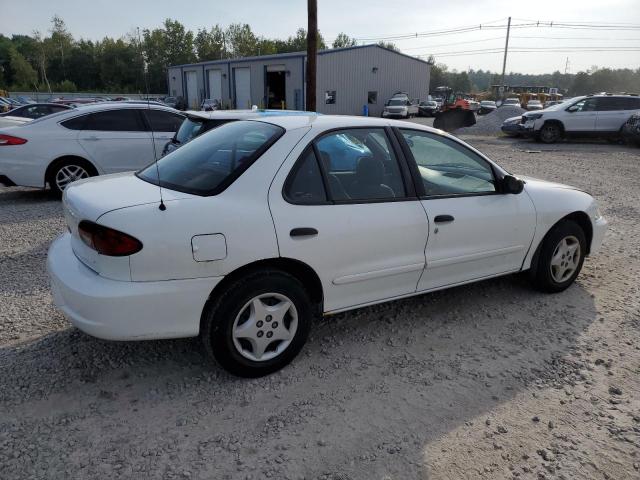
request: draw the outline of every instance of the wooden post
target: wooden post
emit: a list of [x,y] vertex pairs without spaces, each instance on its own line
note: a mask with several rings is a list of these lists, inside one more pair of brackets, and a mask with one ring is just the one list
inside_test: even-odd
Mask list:
[[317,27],[317,0],[307,0],[308,6],[307,51],[306,80],[306,111],[316,111],[316,71],[317,49],[318,28]]

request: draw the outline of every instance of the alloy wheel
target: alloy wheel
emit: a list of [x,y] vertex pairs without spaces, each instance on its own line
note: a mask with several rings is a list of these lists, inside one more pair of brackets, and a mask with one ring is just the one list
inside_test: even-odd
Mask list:
[[235,319],[232,329],[232,337],[235,348],[243,357],[256,362],[262,362],[270,360],[281,354],[291,343],[296,333],[298,326],[298,314],[294,302],[284,295],[276,293],[266,293],[254,297],[243,306]]
[[575,236],[571,235],[565,237],[559,242],[555,248],[551,259],[550,266],[551,275],[554,281],[558,283],[562,283],[568,280],[576,271],[580,263],[581,253],[580,242]]
[[71,183],[75,181],[80,179],[87,178],[90,176],[86,169],[78,165],[65,165],[57,171],[55,178],[55,182],[58,189],[62,191]]

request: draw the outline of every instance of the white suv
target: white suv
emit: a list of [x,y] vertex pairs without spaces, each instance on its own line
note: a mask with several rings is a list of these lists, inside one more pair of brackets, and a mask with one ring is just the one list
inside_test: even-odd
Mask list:
[[140,169],[153,161],[159,155],[167,141],[171,139],[182,123],[185,116],[171,108],[151,103],[140,103],[110,102],[83,106],[37,119],[20,126],[4,127],[0,128],[0,183],[11,186],[15,185],[42,188],[48,183],[53,190],[59,193],[70,183],[76,180],[92,176]]
[[566,136],[618,137],[624,124],[633,113],[640,112],[640,98],[636,95],[589,95],[571,99],[538,112],[528,112],[523,115],[522,120],[524,132],[546,143],[553,143]]

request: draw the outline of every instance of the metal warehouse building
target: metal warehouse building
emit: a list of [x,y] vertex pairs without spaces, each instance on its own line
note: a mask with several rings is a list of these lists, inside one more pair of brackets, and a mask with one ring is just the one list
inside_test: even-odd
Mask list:
[[[200,63],[173,66],[168,69],[169,96],[184,96],[190,108],[198,109],[202,100],[207,98],[220,100],[225,108],[250,108],[252,104],[264,108],[305,110],[305,72],[306,52],[291,53],[209,61]],[[370,115],[379,116],[387,99],[396,91],[407,92],[411,98],[426,99],[429,91],[430,63],[377,45],[366,45],[319,51],[317,61],[317,111],[326,114],[362,114],[364,105],[368,105]]]

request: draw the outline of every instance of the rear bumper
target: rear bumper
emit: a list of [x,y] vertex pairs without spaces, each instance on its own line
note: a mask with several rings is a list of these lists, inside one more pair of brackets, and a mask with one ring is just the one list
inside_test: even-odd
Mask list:
[[71,234],[66,233],[54,241],[49,250],[47,264],[55,304],[75,326],[92,336],[110,340],[134,340],[190,337],[199,335],[201,313],[210,293],[222,277],[146,282],[116,281],[102,277],[79,261],[71,249]]

